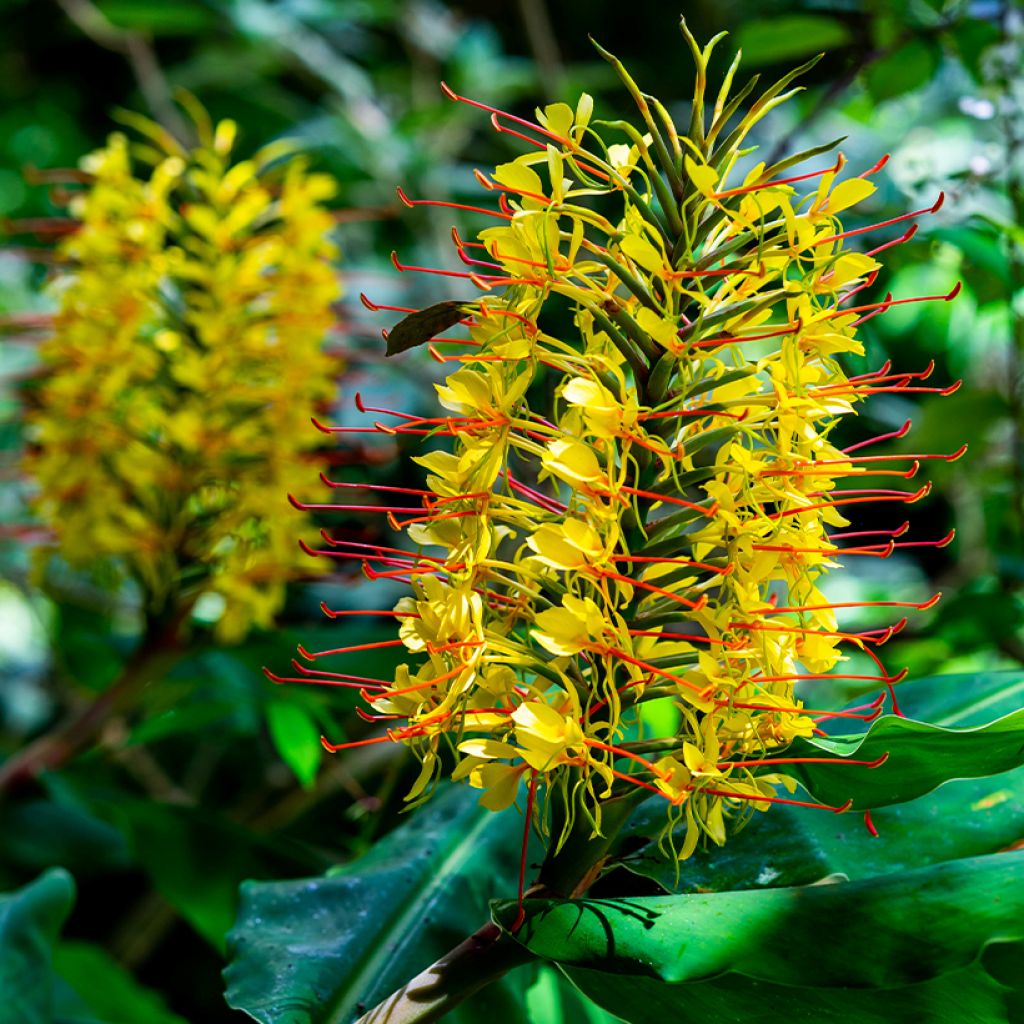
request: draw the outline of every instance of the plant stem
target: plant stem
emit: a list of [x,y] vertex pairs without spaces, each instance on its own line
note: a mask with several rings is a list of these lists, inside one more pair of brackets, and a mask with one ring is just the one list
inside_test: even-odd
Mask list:
[[90,703],[68,717],[64,722],[0,764],[0,798],[35,779],[44,772],[61,767],[91,741],[113,714],[128,704],[150,679],[164,671],[180,654],[177,639],[177,621],[172,626],[153,624],[146,631],[139,647],[125,666],[120,677]]
[[[488,923],[360,1018],[355,1024],[428,1024],[438,1020],[472,994],[502,977],[509,971],[534,959],[532,954],[493,923]],[[596,879],[612,844],[643,794],[638,790],[636,794],[612,799],[602,805],[602,835],[591,838],[591,826],[584,814],[577,812],[570,835],[557,853],[549,853],[540,871],[537,884],[529,894],[572,898],[581,895]]]
[[473,993],[501,977],[510,970],[532,960],[532,954],[502,932],[496,924],[488,923],[359,1019],[355,1024],[426,1024],[438,1020]]

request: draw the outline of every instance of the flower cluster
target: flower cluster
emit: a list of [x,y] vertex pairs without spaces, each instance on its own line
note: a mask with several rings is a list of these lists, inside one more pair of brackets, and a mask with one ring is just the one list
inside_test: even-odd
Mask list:
[[39,488],[35,508],[55,534],[55,548],[70,563],[87,567],[113,560],[138,582],[150,614],[186,609],[202,593],[220,594],[225,606],[217,627],[223,639],[237,639],[254,624],[267,625],[283,599],[283,583],[298,572],[292,518],[268,514],[306,474],[300,458],[316,446],[302,424],[333,392],[335,366],[321,347],[339,291],[330,236],[333,220],[323,204],[335,191],[331,178],[309,172],[284,144],[269,147],[247,160],[232,161],[236,127],[229,120],[212,125],[196,107],[197,147],[188,149],[151,121],[132,118],[145,145],[118,134],[81,162],[87,186],[69,201],[75,228],[59,243],[58,311],[52,336],[40,347],[45,371],[30,420],[32,447],[24,466]]
[[[425,795],[445,764],[479,790],[492,810],[509,806],[526,780],[531,811],[540,784],[546,797],[538,818],[563,823],[557,842],[580,814],[598,832],[605,801],[639,788],[663,795],[685,859],[703,834],[721,845],[729,817],[793,800],[787,746],[831,716],[869,721],[881,712],[881,701],[840,713],[807,706],[794,687],[830,674],[856,648],[878,664],[877,680],[888,688],[902,676],[885,670],[876,650],[902,626],[846,633],[820,587],[822,575],[852,556],[885,557],[903,544],[902,531],[850,531],[846,511],[861,502],[906,504],[924,497],[928,487],[906,487],[924,457],[862,454],[878,437],[841,450],[832,440],[837,423],[873,393],[927,391],[926,372],[893,372],[889,365],[849,377],[843,361],[863,354],[857,325],[906,299],[851,302],[874,281],[880,252],[914,231],[867,252],[851,251],[840,216],[873,193],[872,173],[846,174],[841,154],[822,169],[791,175],[792,166],[831,147],[769,165],[743,161],[745,138],[757,121],[789,96],[793,71],[744,109],[751,87],[730,95],[734,62],[708,116],[704,94],[709,47],[701,51],[683,27],[699,67],[692,122],[683,134],[660,103],[642,93],[618,62],[605,53],[636,102],[642,124],[595,121],[591,97],[538,110],[535,123],[446,92],[488,113],[496,129],[526,142],[529,151],[477,179],[497,205],[474,208],[494,221],[471,242],[452,236],[466,272],[434,271],[476,286],[478,298],[413,312],[392,334],[399,348],[460,319],[469,335],[431,343],[433,357],[456,368],[436,392],[447,414],[433,418],[360,407],[393,418],[380,431],[452,439],[417,459],[427,472],[424,489],[401,489],[403,506],[379,508],[409,540],[403,547],[356,546],[325,533],[318,557],[361,559],[367,576],[406,579],[412,590],[392,611],[411,659],[391,680],[370,680],[321,669],[326,659],[361,647],[302,653],[297,680],[357,686],[387,734],[355,742],[403,741],[423,764],[409,798]],[[679,726],[669,735],[650,734],[648,705],[673,708]]]

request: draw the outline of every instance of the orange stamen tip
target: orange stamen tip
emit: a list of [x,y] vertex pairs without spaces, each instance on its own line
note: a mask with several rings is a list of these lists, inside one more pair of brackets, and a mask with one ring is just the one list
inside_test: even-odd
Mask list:
[[315,660],[316,656],[306,650],[301,643],[297,645],[297,650],[300,656],[307,661],[311,661]]
[[845,813],[847,811],[852,807],[853,803],[853,799],[849,798],[845,803],[834,808],[831,809],[837,814]]
[[340,746],[331,743],[325,736],[321,736],[320,741],[323,749],[329,753],[336,753]]
[[890,758],[890,754],[887,750],[878,758],[873,761],[868,763],[867,767],[873,769],[881,766]]
[[448,98],[456,102],[459,98],[458,93],[456,93],[442,80],[439,84],[442,93]]
[[905,667],[894,676],[888,679],[888,683],[897,683],[903,681],[909,673],[909,668]]
[[953,394],[959,390],[963,383],[962,379],[955,382],[947,388],[938,390],[941,396],[948,396]]
[[320,609],[324,615],[332,619],[336,619],[339,615],[327,605],[325,601],[320,601]]
[[864,822],[869,834],[874,838],[879,838],[879,833],[872,820],[870,810],[864,811]]
[[919,610],[929,610],[937,604],[941,598],[942,594],[941,592],[937,592],[932,598],[922,604],[918,605]]
[[374,312],[379,311],[380,307],[371,301],[364,292],[359,292],[360,303],[367,309]]
[[271,681],[277,684],[281,684],[283,681],[282,677],[278,676],[267,667],[265,665],[262,669],[263,674]]
[[958,460],[964,456],[968,449],[968,444],[965,443],[953,453],[944,457],[946,462],[953,462]]
[[311,424],[319,431],[326,434],[330,434],[332,433],[331,429],[323,424],[315,417],[311,417]]
[[409,208],[413,208],[415,204],[409,198],[401,186],[396,186],[396,192],[401,202]]
[[928,212],[935,213],[941,209],[945,200],[945,192],[941,190],[934,205],[930,208]]

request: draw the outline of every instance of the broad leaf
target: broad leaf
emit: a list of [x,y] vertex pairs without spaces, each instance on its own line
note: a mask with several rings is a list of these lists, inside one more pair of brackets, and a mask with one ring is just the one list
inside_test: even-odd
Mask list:
[[655,840],[665,820],[664,800],[653,798],[637,810],[621,853],[624,867],[657,881],[668,892],[714,892],[811,884],[837,872],[851,879],[865,878],[1003,850],[1024,838],[1024,771],[1024,767],[1000,777],[949,782],[930,794],[910,802],[877,809],[871,813],[878,836],[871,836],[860,814],[839,814],[783,805],[756,814],[720,848],[711,844],[697,849],[691,858],[679,864],[659,851]]
[[[320,878],[243,885],[241,915],[229,937],[230,963],[225,973],[228,1003],[264,1024],[348,1024],[475,931],[486,920],[488,898],[514,892],[523,822],[517,814],[494,814],[478,807],[477,794],[463,787],[453,787],[437,797],[357,861]],[[520,1024],[524,1022],[518,975],[484,990],[449,1017],[452,1021]]]
[[586,997],[557,970],[545,965],[538,969],[536,979],[523,996],[527,1018],[531,1024],[614,1024],[620,1019],[610,1015]]
[[52,947],[74,901],[74,883],[64,870],[54,869],[14,893],[0,896],[0,1024],[51,1024],[53,1011]]
[[[890,715],[873,722],[867,734],[796,740],[787,756],[836,756],[832,762],[792,765],[788,769],[819,801],[839,805],[852,798],[856,809],[868,809],[906,801],[927,794],[949,780],[976,778],[999,774],[1024,765],[1024,708],[986,724],[963,728],[935,725]],[[889,759],[877,767],[841,763],[846,759],[874,761],[887,753]]]
[[54,970],[67,987],[67,993],[58,997],[57,1018],[76,1024],[87,1019],[117,1024],[121,1022],[138,1022],[146,1024],[187,1024],[182,1018],[169,1010],[159,994],[140,985],[129,972],[100,947],[82,942],[58,943],[54,956]]
[[[637,1024],[665,1020],[665,1007],[674,1006],[674,1021],[739,1020],[752,1024],[774,1020],[883,1022],[972,1020],[990,1022],[1010,1020],[1004,999],[1006,989],[985,970],[983,955],[992,944],[1003,944],[997,955],[1001,983],[1013,978],[1010,968],[1024,965],[1024,852],[969,859],[872,879],[809,887],[617,900],[528,900],[526,921],[515,937],[534,954],[557,963],[580,988],[609,1011]],[[495,906],[497,923],[508,927],[516,915],[514,902]]]

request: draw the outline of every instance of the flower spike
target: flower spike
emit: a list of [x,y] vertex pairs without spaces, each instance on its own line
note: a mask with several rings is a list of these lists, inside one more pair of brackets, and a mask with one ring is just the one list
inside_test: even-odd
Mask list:
[[[386,691],[365,687],[366,720],[391,723],[387,737],[408,746],[424,766],[408,799],[425,800],[442,768],[442,739],[456,754],[453,777],[480,790],[483,805],[496,810],[514,804],[525,781],[528,829],[599,832],[607,800],[649,791],[686,810],[685,856],[705,837],[719,844],[747,810],[789,804],[842,812],[850,808],[778,795],[787,766],[818,760],[789,749],[831,721],[861,729],[881,715],[907,670],[887,671],[877,653],[908,621],[859,630],[839,626],[840,611],[873,607],[927,610],[937,601],[833,602],[824,579],[849,557],[887,558],[906,546],[943,546],[953,539],[903,540],[910,527],[851,523],[864,508],[922,501],[930,491],[879,487],[881,477],[912,480],[926,460],[962,456],[874,452],[907,434],[911,423],[839,449],[832,440],[837,424],[877,393],[949,395],[951,386],[924,384],[933,370],[843,369],[864,354],[857,325],[899,304],[953,300],[958,292],[853,304],[877,280],[882,252],[913,237],[917,224],[867,253],[847,248],[850,239],[937,211],[942,202],[866,228],[844,229],[846,211],[869,197],[887,156],[852,177],[839,153],[828,167],[803,171],[794,159],[736,174],[752,124],[785,97],[796,72],[778,81],[743,114],[737,98],[704,110],[708,55],[683,28],[699,70],[692,119],[685,136],[612,54],[602,51],[637,106],[637,121],[593,122],[593,99],[547,106],[531,121],[462,96],[442,84],[446,97],[485,112],[495,130],[527,143],[525,154],[474,178],[501,213],[471,240],[451,232],[464,272],[394,263],[396,269],[444,276],[477,295],[409,314],[393,329],[451,371],[435,389],[443,414],[424,418],[355,401],[365,425],[323,429],[436,438],[415,460],[426,476],[412,487],[366,487],[378,505],[296,503],[302,510],[380,516],[404,537],[389,547],[330,539],[309,553],[358,562],[369,579],[402,580],[409,589],[389,613],[397,620],[398,640],[301,654],[311,660],[393,644],[407,654]],[[878,684],[878,698],[850,709],[803,704],[803,690],[829,678]],[[435,309],[466,329],[451,355],[416,325]],[[648,739],[646,704],[660,699],[677,707],[679,723],[672,734]],[[868,671],[835,672],[851,646],[868,656]],[[843,762],[876,769],[884,759]],[[428,204],[398,192],[405,206]],[[350,613],[324,606],[331,619]]]

